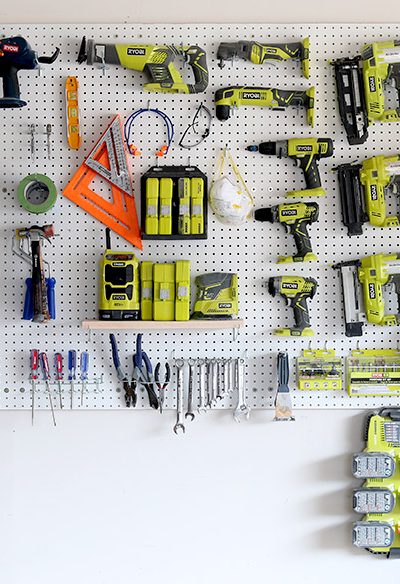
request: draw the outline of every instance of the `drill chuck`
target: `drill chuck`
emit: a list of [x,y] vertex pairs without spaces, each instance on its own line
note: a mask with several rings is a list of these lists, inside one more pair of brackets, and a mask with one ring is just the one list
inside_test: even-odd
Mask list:
[[254,214],[254,218],[256,221],[273,223],[275,221],[274,212],[274,208],[270,207],[272,208],[262,208],[255,210]]
[[258,146],[258,150],[261,154],[268,155],[276,155],[277,153],[277,143],[275,142],[263,142],[265,143],[260,143]]
[[278,279],[275,277],[270,277],[268,281],[268,291],[270,295],[274,297],[279,289],[279,283],[275,281]]

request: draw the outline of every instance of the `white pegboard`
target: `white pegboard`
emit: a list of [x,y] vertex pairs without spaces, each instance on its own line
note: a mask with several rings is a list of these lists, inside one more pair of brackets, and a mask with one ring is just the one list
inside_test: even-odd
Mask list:
[[[276,386],[275,355],[278,350],[287,350],[293,359],[309,344],[309,339],[277,338],[270,331],[290,321],[294,316],[281,299],[270,297],[262,284],[272,275],[295,273],[318,278],[319,291],[310,305],[312,325],[317,334],[312,342],[313,347],[329,346],[344,356],[359,342],[344,336],[340,283],[330,264],[375,253],[399,250],[399,230],[376,230],[366,225],[362,236],[349,238],[342,224],[337,178],[330,170],[339,163],[359,160],[381,153],[390,154],[398,151],[400,124],[374,125],[365,145],[349,147],[339,117],[332,69],[327,60],[358,54],[363,43],[398,37],[397,25],[127,25],[10,25],[1,28],[1,36],[24,35],[39,54],[51,54],[58,45],[62,55],[52,66],[44,66],[44,78],[34,72],[20,71],[21,97],[29,102],[26,108],[0,111],[3,167],[1,189],[3,196],[1,239],[3,251],[3,308],[0,319],[1,338],[0,408],[30,408],[28,353],[35,346],[51,355],[58,350],[66,356],[68,349],[89,350],[91,358],[91,376],[103,376],[102,392],[87,394],[84,405],[86,409],[123,408],[124,404],[112,366],[108,333],[94,332],[91,337],[79,328],[82,320],[97,317],[98,265],[105,245],[103,226],[62,196],[51,212],[38,218],[39,223],[53,223],[59,236],[44,250],[57,282],[57,320],[43,327],[21,320],[26,267],[11,252],[11,235],[16,228],[33,224],[38,220],[20,208],[16,198],[17,185],[28,173],[39,172],[49,175],[61,191],[116,113],[124,117],[148,103],[165,111],[175,122],[176,142],[166,160],[167,164],[187,163],[188,153],[176,145],[200,101],[213,110],[213,95],[217,88],[238,84],[295,89],[317,86],[316,124],[313,130],[306,125],[304,113],[289,107],[285,112],[274,112],[267,108],[242,107],[231,120],[221,123],[214,119],[210,137],[190,153],[191,161],[212,178],[216,156],[220,148],[228,144],[259,207],[283,202],[285,191],[304,187],[302,173],[289,161],[249,153],[243,148],[250,143],[304,136],[331,136],[336,144],[334,157],[320,162],[321,175],[328,196],[320,200],[320,220],[310,228],[312,243],[320,264],[276,266],[276,256],[293,253],[293,239],[285,234],[283,227],[250,222],[238,229],[221,225],[209,214],[209,240],[193,242],[145,241],[140,258],[163,262],[182,258],[192,260],[192,276],[212,271],[236,271],[239,275],[240,313],[247,323],[236,342],[229,332],[171,332],[145,333],[144,347],[154,362],[168,359],[173,348],[182,356],[237,356],[247,349],[249,355],[247,381],[250,407],[271,407],[271,388]],[[95,68],[75,63],[82,35],[97,41],[163,44],[197,44],[206,49],[211,82],[205,94],[195,95],[164,95],[143,93],[144,76],[137,72],[110,66],[105,77]],[[257,66],[241,60],[220,70],[215,56],[220,41],[248,39],[277,42],[298,40],[310,35],[311,80],[302,78],[299,63]],[[368,408],[396,402],[393,398],[349,398],[345,392],[308,392],[292,391],[295,408]],[[79,75],[80,103],[85,142],[78,154],[68,148],[65,135],[64,80],[68,74]],[[138,194],[140,175],[153,165],[155,148],[164,142],[163,130],[154,119],[151,124],[138,125],[136,142],[143,154],[131,162]],[[28,123],[53,124],[52,160],[46,160],[46,141],[38,142],[36,162],[30,159]],[[394,347],[399,341],[399,330],[367,326],[359,347]],[[124,366],[130,365],[136,334],[120,332],[117,337]],[[115,235],[112,247],[129,250],[129,245]],[[47,408],[47,397],[39,393],[36,405]],[[237,396],[226,398],[221,407],[232,407]],[[166,406],[174,405],[173,388]]]

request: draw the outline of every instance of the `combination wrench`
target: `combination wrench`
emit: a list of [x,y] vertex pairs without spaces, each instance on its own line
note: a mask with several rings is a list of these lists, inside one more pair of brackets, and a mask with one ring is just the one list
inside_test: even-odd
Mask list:
[[176,434],[178,434],[178,430],[182,430],[185,434],[184,415],[184,359],[173,359],[173,364],[176,369],[177,375],[177,420],[175,425],[173,429]]
[[199,371],[199,406],[197,410],[199,414],[207,412],[207,401],[206,378],[206,371],[207,367],[205,359],[197,359],[197,363]]
[[195,415],[193,411],[193,399],[194,377],[194,372],[196,361],[190,358],[187,362],[189,370],[188,387],[188,402],[187,411],[185,414],[185,418],[189,418],[192,422],[195,418]]
[[246,405],[245,386],[245,358],[239,358],[235,360],[235,377],[236,383],[238,390],[238,401],[237,406],[234,412],[234,418],[236,422],[240,422],[242,418],[249,419],[250,412],[250,408]]

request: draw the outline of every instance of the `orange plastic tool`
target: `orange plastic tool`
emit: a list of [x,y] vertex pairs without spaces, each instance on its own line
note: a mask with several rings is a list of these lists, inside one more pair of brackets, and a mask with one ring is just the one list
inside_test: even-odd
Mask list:
[[66,102],[67,132],[68,145],[73,149],[79,149],[81,145],[82,141],[80,124],[80,120],[78,100],[78,89],[79,85],[76,76],[69,76],[66,80],[65,86]]
[[[118,114],[113,120],[95,147],[64,189],[63,195],[78,205],[95,218],[138,248],[142,249],[141,231],[139,226],[132,186],[132,181],[128,167],[126,147],[123,138],[121,120]],[[91,183],[101,178],[108,182],[111,188],[111,202],[95,192],[91,187]]]

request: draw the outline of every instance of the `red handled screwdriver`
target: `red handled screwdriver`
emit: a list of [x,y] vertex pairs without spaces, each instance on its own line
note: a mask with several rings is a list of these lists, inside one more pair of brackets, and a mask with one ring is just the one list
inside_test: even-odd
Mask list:
[[56,376],[56,380],[58,384],[59,396],[60,409],[63,409],[62,394],[63,369],[63,358],[61,353],[55,353],[54,360],[55,364]]

